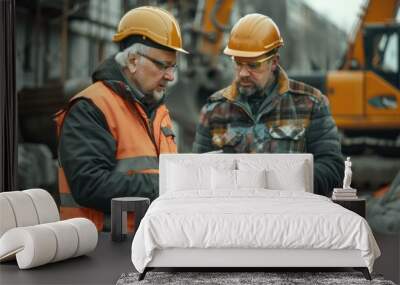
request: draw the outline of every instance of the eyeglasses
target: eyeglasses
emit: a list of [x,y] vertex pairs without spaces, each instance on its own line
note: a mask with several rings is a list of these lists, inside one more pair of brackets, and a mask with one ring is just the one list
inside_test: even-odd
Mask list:
[[247,70],[251,72],[255,72],[260,71],[262,64],[272,58],[275,55],[271,55],[267,57],[256,61],[246,62],[242,62],[238,61],[233,57],[232,56],[232,60],[237,70],[241,70],[245,66]]
[[176,69],[177,68],[177,64],[169,64],[163,61],[158,60],[142,53],[138,52],[137,53],[137,54],[149,60],[159,69],[164,72],[166,72],[170,70],[174,72]]

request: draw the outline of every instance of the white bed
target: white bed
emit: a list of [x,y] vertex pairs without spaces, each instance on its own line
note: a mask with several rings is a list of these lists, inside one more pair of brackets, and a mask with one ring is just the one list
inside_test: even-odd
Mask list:
[[313,160],[310,154],[171,154],[160,156],[160,197],[153,202],[142,221],[132,243],[132,262],[143,278],[148,269],[156,267],[342,267],[362,268],[366,278],[370,278],[369,274],[372,270],[374,261],[380,254],[379,248],[365,219],[321,196],[312,194]]

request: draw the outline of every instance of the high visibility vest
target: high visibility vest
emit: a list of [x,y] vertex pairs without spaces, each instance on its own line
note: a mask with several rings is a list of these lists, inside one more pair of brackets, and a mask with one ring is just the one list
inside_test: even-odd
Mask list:
[[[104,115],[110,131],[116,142],[117,147],[116,154],[116,158],[117,162],[116,169],[121,172],[131,175],[138,173],[154,173],[158,174],[158,159],[160,153],[177,153],[177,148],[172,134],[172,125],[168,110],[165,105],[159,106],[152,122],[150,121],[142,107],[139,103],[133,101],[129,102],[117,94],[101,82],[96,82],[75,96],[71,99],[67,108],[62,110],[57,113],[55,118],[57,126],[57,135],[60,136],[64,120],[68,112],[74,101],[83,98],[90,100]],[[105,215],[100,211],[78,205],[71,194],[65,174],[59,162],[59,188],[61,199],[61,204],[60,215],[62,219],[67,219],[75,217],[85,217],[91,220],[95,223],[98,230],[102,230],[105,224]],[[132,219],[128,219],[128,228],[133,229],[133,224]]]

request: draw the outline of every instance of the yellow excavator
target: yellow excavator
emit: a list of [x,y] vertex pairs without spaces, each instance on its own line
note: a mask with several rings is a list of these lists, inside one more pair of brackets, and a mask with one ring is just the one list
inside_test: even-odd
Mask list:
[[400,44],[400,23],[394,21],[399,8],[400,0],[370,0],[364,5],[358,24],[352,37],[340,68],[318,77],[300,78],[302,80],[323,90],[329,97],[332,113],[338,126],[341,131],[343,152],[349,154],[355,154],[369,149],[381,155],[400,156],[400,58],[399,54]]

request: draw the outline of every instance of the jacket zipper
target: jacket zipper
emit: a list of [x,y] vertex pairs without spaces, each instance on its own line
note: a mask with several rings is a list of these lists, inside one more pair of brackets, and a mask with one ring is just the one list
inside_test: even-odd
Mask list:
[[238,102],[234,102],[233,104],[234,104],[238,107],[243,111],[244,111],[245,114],[249,116],[248,117],[252,120],[255,125],[256,123],[256,121],[252,115],[253,114],[250,114],[247,110],[244,105]]
[[151,139],[155,147],[157,155],[158,158],[160,154],[160,151],[157,146],[154,135],[153,121],[151,119],[147,119],[148,131]]

